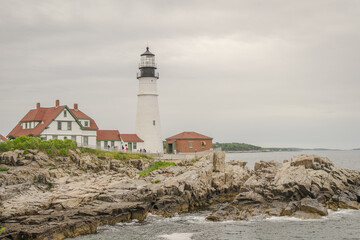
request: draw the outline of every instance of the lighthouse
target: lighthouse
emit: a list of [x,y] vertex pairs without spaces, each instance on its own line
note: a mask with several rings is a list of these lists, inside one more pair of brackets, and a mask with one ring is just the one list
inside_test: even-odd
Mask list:
[[145,52],[141,54],[141,58],[139,66],[140,72],[137,73],[137,78],[139,82],[138,101],[137,105],[136,126],[136,133],[144,142],[143,146],[147,152],[154,153],[163,153],[163,146],[161,130],[160,117],[158,102],[157,82],[159,78],[159,74],[156,71],[155,55],[149,51],[149,48],[147,47]]

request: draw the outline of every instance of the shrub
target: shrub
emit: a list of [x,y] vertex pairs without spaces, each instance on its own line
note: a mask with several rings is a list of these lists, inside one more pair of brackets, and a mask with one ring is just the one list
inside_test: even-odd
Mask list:
[[152,163],[150,167],[143,171],[138,173],[141,176],[148,176],[150,172],[154,171],[158,169],[164,168],[170,166],[175,166],[177,165],[173,162],[159,161],[155,161],[157,162]]
[[0,227],[0,235],[6,228],[2,226],[1,226]]
[[8,171],[10,169],[8,168],[0,167],[0,171]]
[[68,156],[68,152],[67,149],[63,148],[64,149],[60,149],[59,154],[60,156],[67,157]]
[[61,140],[57,139],[51,140],[42,140],[37,137],[21,136],[13,140],[0,143],[0,152],[3,152],[18,149],[25,150],[27,153],[27,149],[37,149],[45,152],[50,156],[55,156],[60,154],[62,156],[67,156],[67,149],[74,149],[78,146],[75,141],[69,139]]
[[96,155],[99,158],[103,158],[107,157],[119,160],[139,159],[141,158],[152,159],[151,157],[145,154],[131,153],[116,152],[104,151],[96,149],[87,148],[81,147],[80,150],[84,153],[88,153]]

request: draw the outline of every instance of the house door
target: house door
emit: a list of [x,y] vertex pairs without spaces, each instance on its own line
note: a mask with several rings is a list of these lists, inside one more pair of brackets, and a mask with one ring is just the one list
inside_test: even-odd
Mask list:
[[169,154],[173,153],[173,145],[174,144],[170,143],[168,145],[168,152]]
[[128,145],[128,151],[131,152],[132,152],[132,142],[129,142]]

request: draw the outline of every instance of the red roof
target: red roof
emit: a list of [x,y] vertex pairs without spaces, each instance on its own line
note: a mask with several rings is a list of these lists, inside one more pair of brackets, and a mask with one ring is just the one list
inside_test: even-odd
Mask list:
[[7,140],[4,136],[0,134],[0,139],[4,141],[8,141]]
[[[15,137],[22,136],[27,136],[31,134],[35,135],[39,135],[44,129],[47,125],[51,123],[58,114],[63,110],[65,106],[58,106],[60,107],[41,108],[33,109],[28,112],[15,127],[7,136],[8,137],[11,135]],[[25,121],[39,121],[39,122],[43,121],[45,123],[39,123],[35,128],[29,129],[23,129],[20,125],[20,124]]]
[[120,135],[122,140],[125,142],[142,142],[144,141],[135,134],[122,134]]
[[182,133],[175,135],[171,137],[167,138],[167,140],[174,139],[172,140],[181,139],[201,139],[212,140],[213,138],[207,136],[194,132],[182,132]]
[[78,109],[70,109],[71,111],[77,118],[82,119],[90,119],[90,117]]
[[97,140],[109,140],[120,141],[120,134],[118,130],[97,130]]
[[89,119],[90,121],[90,125],[89,127],[85,127],[82,129],[93,129],[97,130],[99,129],[97,125],[94,120],[84,113],[78,109],[70,109],[70,111],[74,114],[76,118],[81,119]]
[[[7,136],[8,137],[11,135],[15,137],[22,136],[27,136],[31,134],[36,136],[40,134],[56,117],[66,106],[60,106],[58,107],[53,107],[45,108],[41,107],[34,109],[30,110],[20,121],[15,127]],[[90,120],[90,127],[82,127],[85,129],[98,130],[98,127],[94,120],[79,110],[75,111],[73,108],[69,110],[74,114],[76,118],[82,118]],[[21,122],[31,121],[44,122],[38,124],[35,128],[29,129],[24,129],[20,126]]]

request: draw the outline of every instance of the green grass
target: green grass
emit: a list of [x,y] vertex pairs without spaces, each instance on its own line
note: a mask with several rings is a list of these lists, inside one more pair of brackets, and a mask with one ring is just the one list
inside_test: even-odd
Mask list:
[[177,165],[173,162],[159,161],[155,161],[157,162],[152,163],[150,167],[147,169],[143,171],[138,173],[141,176],[148,176],[150,172],[154,171],[158,169],[163,168],[170,166],[175,166]]
[[8,171],[10,169],[8,168],[0,167],[0,171]]
[[[73,149],[73,150],[77,148],[77,144],[75,141],[68,139],[62,140],[56,139],[44,141],[37,137],[24,136],[16,138],[13,140],[0,143],[0,152],[12,151],[16,149],[24,150],[24,154],[28,153],[27,149],[37,149],[41,151],[45,152],[50,156],[59,156],[66,157],[69,155],[68,152],[69,149]],[[129,153],[113,152],[97,150],[98,149],[84,148],[83,147],[79,149],[84,153],[88,153],[96,155],[99,159],[103,158],[108,157],[119,160],[139,159],[142,158],[148,159],[152,159],[152,157],[145,154]]]
[[145,154],[131,153],[114,152],[108,151],[96,150],[98,149],[84,148],[83,147],[79,149],[82,151],[80,152],[93,154],[95,155],[99,158],[104,158],[109,157],[118,160],[123,160],[138,159],[143,158],[148,159],[152,159],[151,157]]
[[156,181],[151,181],[151,183],[155,184],[161,182],[161,180],[154,180]]
[[68,139],[62,140],[56,139],[44,141],[37,137],[21,136],[13,140],[0,143],[0,152],[4,152],[13,150],[18,149],[27,151],[27,149],[37,149],[45,152],[50,156],[68,156],[68,149],[74,149],[78,146],[75,141]]

